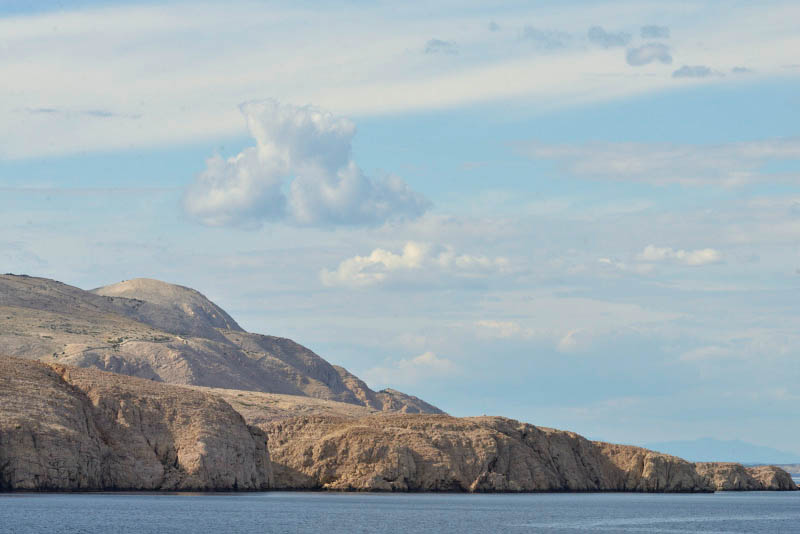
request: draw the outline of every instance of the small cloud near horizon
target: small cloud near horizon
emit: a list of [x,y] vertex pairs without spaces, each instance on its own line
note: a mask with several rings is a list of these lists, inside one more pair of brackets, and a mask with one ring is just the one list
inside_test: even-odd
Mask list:
[[648,43],[639,47],[629,49],[626,54],[626,60],[629,65],[637,67],[649,64],[655,62],[659,62],[663,64],[672,64],[672,57],[668,46],[660,43]]
[[641,27],[640,32],[642,39],[666,39],[670,37],[670,31],[669,27],[656,25],[646,25]]
[[637,260],[647,262],[671,262],[683,264],[689,266],[699,266],[718,263],[722,260],[722,256],[720,252],[715,249],[709,248],[686,251],[682,249],[676,250],[669,247],[657,247],[651,244],[646,246],[642,252],[637,255]]
[[543,30],[527,24],[523,29],[521,37],[524,40],[532,42],[538,47],[545,50],[555,50],[565,48],[572,38],[568,33],[554,30]]
[[425,54],[452,54],[450,55],[458,54],[458,48],[456,43],[452,41],[446,41],[434,38],[427,41],[424,51]]
[[631,36],[629,33],[621,32],[608,32],[600,26],[593,26],[588,30],[587,35],[590,42],[604,48],[623,47],[627,45],[631,40]]
[[720,73],[716,73],[706,66],[702,65],[692,65],[694,66],[684,65],[672,73],[672,78],[706,78],[715,75],[721,75]]

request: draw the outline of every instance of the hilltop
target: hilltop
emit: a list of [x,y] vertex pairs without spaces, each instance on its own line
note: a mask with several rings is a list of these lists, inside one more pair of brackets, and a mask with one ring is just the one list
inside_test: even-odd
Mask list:
[[0,280],[0,354],[83,368],[93,368],[168,383],[311,397],[363,406],[373,410],[412,413],[444,413],[437,408],[415,397],[390,389],[375,392],[344,368],[333,365],[307,348],[289,339],[246,332],[227,313],[196,290],[151,279],[135,279],[87,291],[52,280],[27,276],[1,275]]

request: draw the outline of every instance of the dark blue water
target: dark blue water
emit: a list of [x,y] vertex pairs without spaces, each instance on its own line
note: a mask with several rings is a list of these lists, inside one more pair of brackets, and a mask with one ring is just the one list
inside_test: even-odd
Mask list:
[[800,532],[800,492],[780,493],[723,493],[699,495],[583,494],[468,495],[458,494],[351,494],[270,492],[245,494],[0,494],[0,533],[189,533],[204,532],[227,533],[424,533],[546,532],[551,533],[600,532],[643,533],[763,533]]

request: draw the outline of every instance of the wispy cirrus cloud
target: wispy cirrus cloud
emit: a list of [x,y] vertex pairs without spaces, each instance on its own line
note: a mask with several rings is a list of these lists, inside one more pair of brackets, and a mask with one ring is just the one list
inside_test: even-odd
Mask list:
[[[245,130],[235,108],[240,102],[272,96],[284,100],[313,103],[352,116],[451,108],[492,101],[525,99],[530,105],[531,113],[657,91],[675,83],[666,71],[652,76],[620,76],[620,56],[614,48],[633,45],[629,33],[643,21],[664,20],[658,30],[643,30],[646,39],[664,35],[663,28],[685,19],[680,10],[640,6],[620,23],[624,31],[602,28],[594,21],[618,19],[619,3],[608,2],[588,10],[581,3],[519,4],[489,18],[485,9],[470,10],[455,22],[452,9],[434,6],[424,10],[413,4],[389,7],[383,4],[336,8],[326,4],[310,9],[280,0],[266,9],[258,2],[235,0],[225,7],[211,2],[194,2],[190,18],[181,3],[119,5],[0,17],[5,53],[0,60],[5,80],[0,90],[0,121],[8,127],[0,131],[0,158],[14,158],[205,141],[243,135]],[[732,9],[714,20],[699,17],[685,25],[670,45],[688,60],[703,54],[703,46],[715,49],[714,67],[726,72],[741,62],[746,51],[759,50],[758,76],[769,76],[777,72],[792,75],[798,38],[792,23],[800,8],[788,2],[777,2],[769,7],[770,17],[754,17],[748,8]],[[668,61],[664,48],[636,47],[630,54],[630,64],[642,66]],[[460,52],[459,58],[444,69],[438,61],[420,61],[420,51],[435,53]],[[81,113],[48,112],[44,110],[85,110]],[[731,28],[731,33],[713,31],[720,27]],[[33,114],[16,110],[43,110]]]
[[800,139],[788,138],[715,145],[692,145],[645,143],[598,143],[579,145],[556,145],[540,143],[521,145],[522,152],[534,158],[547,159],[560,163],[563,169],[576,177],[618,181],[632,181],[659,185],[676,184],[695,186],[716,184],[731,187],[762,181],[786,182],[799,180],[798,175],[768,172],[764,169],[769,162],[785,160],[794,161],[800,160]]
[[535,331],[522,325],[515,321],[501,320],[495,320],[483,319],[475,322],[476,332],[479,337],[483,337],[501,339],[507,339],[520,338],[525,339],[535,336]]
[[59,115],[67,117],[72,116],[78,116],[91,117],[101,119],[112,118],[135,119],[141,118],[141,114],[118,113],[107,109],[82,109],[76,110],[62,109],[51,107],[29,107],[21,110],[31,115],[46,115],[57,116]]

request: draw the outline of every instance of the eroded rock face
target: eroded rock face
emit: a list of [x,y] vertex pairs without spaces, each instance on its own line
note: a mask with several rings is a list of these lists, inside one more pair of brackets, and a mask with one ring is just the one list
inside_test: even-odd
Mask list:
[[574,433],[542,428],[499,417],[457,418],[441,415],[376,415],[357,419],[322,417],[304,417],[275,422],[264,427],[269,437],[276,488],[317,488],[341,490],[396,491],[594,491],[707,492],[715,489],[709,480],[697,472],[692,464],[678,458],[638,448],[591,442]]
[[[675,457],[636,447],[589,441],[575,433],[534,426],[499,417],[455,418],[444,415],[410,415],[382,413],[367,407],[306,397],[169,385],[119,375],[5,357],[0,360],[0,489],[57,490],[178,490],[315,489],[393,491],[467,491],[471,492],[574,491],[701,492],[717,490],[796,489],[787,473],[775,467],[745,468],[738,464],[709,463],[692,464]],[[310,414],[291,418],[294,413]]]
[[694,465],[680,458],[638,447],[600,442],[594,442],[604,457],[619,469],[619,473],[623,476],[624,481],[621,485],[625,491],[658,492],[664,491],[673,492],[688,492],[711,489],[716,489],[710,481],[696,470]]
[[745,467],[738,463],[722,462],[700,462],[695,464],[697,471],[711,480],[715,487],[721,491],[753,491],[768,490],[777,491],[796,490],[797,486],[792,479],[790,474],[780,468],[772,466]]
[[0,361],[0,489],[53,490],[90,490],[94,489],[155,490],[266,489],[270,487],[272,475],[265,435],[260,429],[248,426],[240,415],[220,398],[190,389],[92,370],[71,368],[5,357]]

